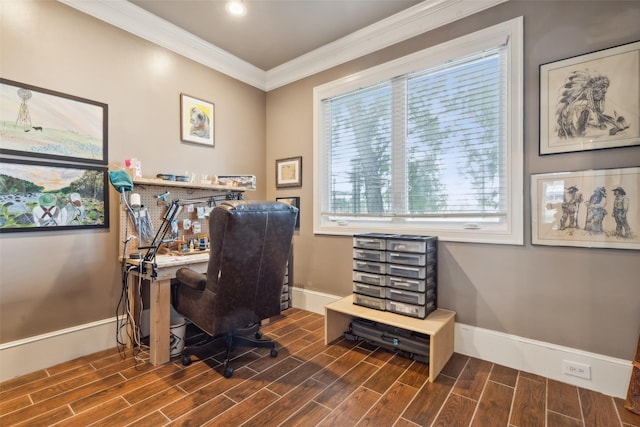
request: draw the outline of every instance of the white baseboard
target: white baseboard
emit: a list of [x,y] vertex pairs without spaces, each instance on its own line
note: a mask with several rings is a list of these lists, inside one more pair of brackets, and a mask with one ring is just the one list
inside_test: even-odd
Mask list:
[[4,381],[12,378],[46,368],[80,357],[107,349],[116,347],[116,317],[82,325],[7,343],[0,345],[0,381]]
[[[631,361],[611,357],[494,331],[462,324],[456,322],[454,348],[455,352],[523,371],[539,375],[565,383],[600,392],[610,396],[625,398],[632,369]],[[337,300],[342,297],[294,287],[292,294],[292,306],[324,315],[324,305]],[[563,360],[567,360],[586,364],[591,367],[591,380],[563,374],[562,370]]]
[[292,307],[299,308],[308,311],[323,315],[325,314],[324,305],[341,299],[341,297],[316,291],[293,287],[292,290]]
[[[599,392],[612,396],[622,398],[626,396],[632,369],[631,361],[606,356],[467,325],[455,323],[455,352],[520,370]],[[116,346],[116,318],[111,318],[0,345],[0,382]],[[292,306],[324,315],[324,305],[341,298],[338,296],[294,287],[292,291]],[[591,369],[591,380],[584,379],[564,374],[562,370],[563,359],[590,365]],[[37,355],[37,357],[24,357],[27,355]]]
[[[454,348],[456,352],[523,371],[539,375],[565,383],[600,392],[610,396],[625,398],[627,392],[633,364],[630,360],[625,360],[562,346],[462,324],[456,322],[455,329],[455,343]],[[571,361],[589,365],[591,369],[591,379],[585,379],[562,373],[563,360]]]

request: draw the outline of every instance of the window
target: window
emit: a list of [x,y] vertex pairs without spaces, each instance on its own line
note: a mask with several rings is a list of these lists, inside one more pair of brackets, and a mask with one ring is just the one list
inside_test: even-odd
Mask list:
[[437,235],[441,240],[514,244],[523,244],[522,109],[522,17],[315,88],[314,99],[314,232],[320,234],[347,234],[373,232]]

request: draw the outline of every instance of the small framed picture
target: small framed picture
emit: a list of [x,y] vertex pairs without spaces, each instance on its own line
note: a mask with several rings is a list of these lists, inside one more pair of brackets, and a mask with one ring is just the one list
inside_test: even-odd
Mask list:
[[293,206],[297,208],[298,208],[298,215],[296,221],[295,228],[297,231],[300,227],[300,197],[282,197],[280,198],[276,198],[276,201],[279,202]]
[[536,174],[531,175],[532,235],[532,244],[597,248],[631,249],[640,250],[640,167],[593,170]]
[[640,145],[640,41],[590,53],[546,64],[540,65],[540,155]]
[[215,145],[214,136],[215,107],[213,103],[196,98],[185,94],[180,94],[180,120],[181,140],[185,142],[200,144],[213,147]]
[[302,186],[302,156],[276,160],[276,188],[298,187]]

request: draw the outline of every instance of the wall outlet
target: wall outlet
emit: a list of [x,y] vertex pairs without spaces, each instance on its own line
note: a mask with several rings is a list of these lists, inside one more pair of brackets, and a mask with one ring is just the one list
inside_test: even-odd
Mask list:
[[586,364],[581,363],[567,360],[563,360],[563,374],[570,375],[590,380],[591,378],[591,366]]

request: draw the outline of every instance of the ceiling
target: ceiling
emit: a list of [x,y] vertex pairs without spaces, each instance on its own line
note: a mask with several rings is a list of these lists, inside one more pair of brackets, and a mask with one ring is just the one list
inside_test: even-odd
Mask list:
[[248,11],[243,18],[227,16],[224,0],[57,0],[62,3],[257,88],[268,91],[301,79],[487,9],[509,0],[244,0]]
[[129,0],[130,2],[265,71],[292,60],[306,53],[325,45],[419,3],[422,0],[243,0],[247,10],[246,16],[238,17],[229,15],[225,9],[225,0]]

